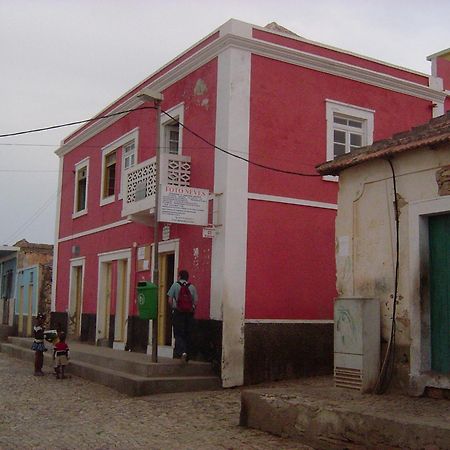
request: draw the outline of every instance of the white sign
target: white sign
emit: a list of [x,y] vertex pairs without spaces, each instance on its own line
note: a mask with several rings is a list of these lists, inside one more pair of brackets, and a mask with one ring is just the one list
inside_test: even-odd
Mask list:
[[162,234],[162,240],[165,241],[169,240],[170,238],[170,226],[166,225],[163,227]]
[[207,225],[208,221],[208,207],[209,191],[204,189],[170,185],[161,185],[160,198],[159,221],[161,222],[176,223],[194,225]]
[[216,229],[212,227],[210,228],[203,228],[202,233],[203,238],[214,238],[216,235]]

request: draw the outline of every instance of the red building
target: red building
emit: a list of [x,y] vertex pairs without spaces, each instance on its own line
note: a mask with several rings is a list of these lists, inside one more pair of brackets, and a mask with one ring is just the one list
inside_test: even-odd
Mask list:
[[151,102],[145,103],[136,95],[145,87],[164,95],[159,131],[161,146],[161,178],[163,184],[193,187],[209,191],[208,229],[215,229],[205,238],[203,226],[161,222],[159,229],[160,309],[158,342],[160,355],[171,354],[172,336],[165,295],[179,269],[187,269],[199,293],[195,347],[198,358],[219,359],[224,386],[331,371],[333,344],[333,300],[335,295],[334,230],[338,187],[335,178],[317,176],[314,167],[326,159],[410,128],[444,112],[446,93],[436,77],[414,72],[301,38],[274,24],[262,28],[232,19],[140,83],[101,112],[98,117],[66,138],[57,153],[60,158],[60,200],[55,254],[53,320],[67,322],[69,332],[84,341],[137,351],[147,351],[152,336],[148,321],[138,319],[136,300],[136,282],[151,279],[155,195],[156,113]]

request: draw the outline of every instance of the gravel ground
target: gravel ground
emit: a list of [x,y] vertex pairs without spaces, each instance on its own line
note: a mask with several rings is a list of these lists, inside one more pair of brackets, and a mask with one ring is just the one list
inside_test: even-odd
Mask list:
[[47,376],[34,378],[32,364],[0,354],[0,449],[147,449],[272,449],[276,450],[311,449],[307,446],[259,431],[243,428],[238,425],[240,408],[240,389],[231,389],[219,391],[160,395],[136,398],[129,398],[106,387],[75,377],[57,381],[51,373],[51,367],[44,367]]

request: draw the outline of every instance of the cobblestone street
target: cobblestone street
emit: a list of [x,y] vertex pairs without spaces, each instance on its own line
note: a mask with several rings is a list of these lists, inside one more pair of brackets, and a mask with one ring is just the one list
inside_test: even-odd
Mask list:
[[45,377],[34,377],[32,365],[0,353],[0,449],[220,449],[312,449],[306,446],[261,432],[239,427],[240,393],[238,389],[211,392],[171,394],[134,398],[129,398],[103,386],[75,377],[64,380],[55,380],[48,364],[44,367]]

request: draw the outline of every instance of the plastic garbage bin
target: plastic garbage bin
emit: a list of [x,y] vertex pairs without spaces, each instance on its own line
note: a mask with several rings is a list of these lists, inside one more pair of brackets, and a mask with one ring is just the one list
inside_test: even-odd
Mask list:
[[157,319],[157,286],[150,282],[138,282],[137,291],[137,299],[139,315],[139,318],[147,320],[150,319]]

